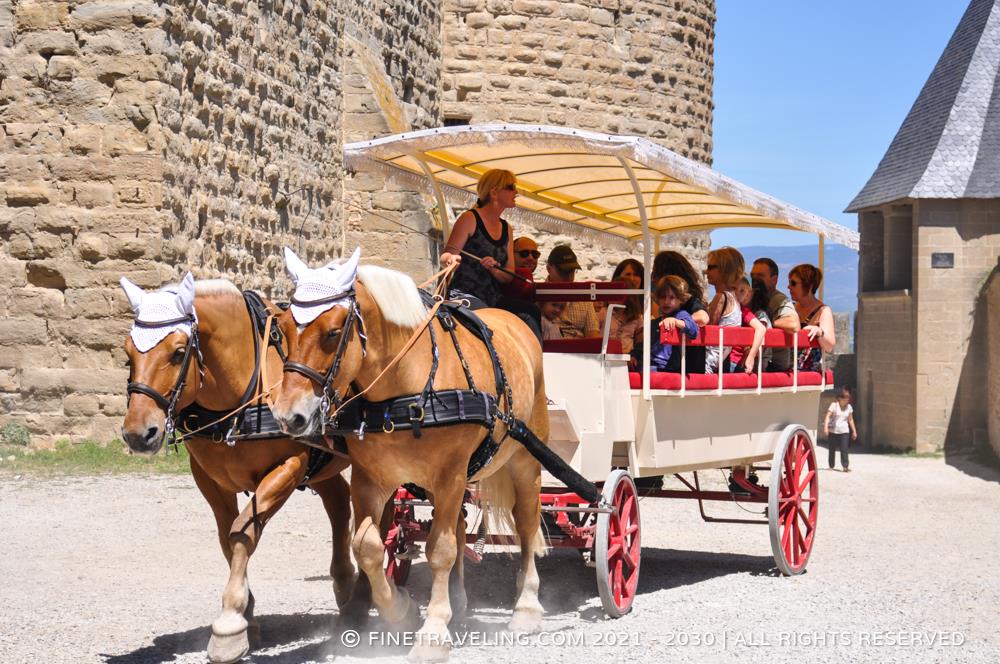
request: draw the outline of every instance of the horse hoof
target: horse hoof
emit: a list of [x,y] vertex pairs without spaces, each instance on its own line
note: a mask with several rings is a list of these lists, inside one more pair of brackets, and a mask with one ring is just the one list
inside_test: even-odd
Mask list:
[[410,651],[407,659],[411,662],[427,663],[438,662],[447,662],[449,658],[449,649],[448,645],[441,643],[417,643]]
[[221,636],[213,633],[208,646],[208,659],[214,664],[233,664],[249,654],[250,648],[247,632],[245,631],[236,634]]
[[350,602],[352,598],[356,579],[356,575],[350,575],[352,576],[340,579],[334,579],[333,585],[333,589],[338,609],[343,610]]
[[511,620],[507,626],[510,631],[515,633],[528,634],[540,631],[542,622],[542,617],[540,612],[529,610],[522,610],[514,613]]

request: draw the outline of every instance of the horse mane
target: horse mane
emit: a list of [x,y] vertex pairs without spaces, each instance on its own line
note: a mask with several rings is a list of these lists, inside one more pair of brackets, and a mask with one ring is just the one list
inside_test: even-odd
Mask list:
[[231,281],[224,279],[210,279],[195,282],[195,290],[196,296],[229,295],[242,296],[241,292]]
[[412,278],[400,272],[375,265],[360,265],[358,269],[358,279],[366,288],[372,296],[380,310],[383,317],[389,322],[405,328],[416,328],[426,316],[427,309]]

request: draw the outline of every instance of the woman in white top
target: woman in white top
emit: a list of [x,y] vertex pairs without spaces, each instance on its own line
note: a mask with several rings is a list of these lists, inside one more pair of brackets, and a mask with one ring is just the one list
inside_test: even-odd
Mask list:
[[844,472],[850,472],[848,451],[849,441],[857,439],[856,427],[853,417],[853,408],[850,403],[850,391],[845,387],[838,391],[836,400],[830,405],[824,421],[824,435],[828,438],[829,452],[829,468],[834,469],[837,448],[840,450],[842,467]]
[[[735,293],[735,288],[744,275],[745,261],[738,250],[728,246],[709,252],[705,273],[708,283],[714,287],[716,292],[708,307],[709,324],[724,327],[740,327],[742,323],[742,310]],[[724,346],[721,357],[718,345],[706,346],[706,375],[726,371],[731,346]],[[746,354],[747,364],[752,368],[759,349],[758,342]]]

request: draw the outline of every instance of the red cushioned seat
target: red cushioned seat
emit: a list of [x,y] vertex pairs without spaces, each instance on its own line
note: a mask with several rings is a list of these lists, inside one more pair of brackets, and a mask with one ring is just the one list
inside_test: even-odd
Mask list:
[[[568,353],[597,354],[601,353],[602,337],[590,338],[555,339],[543,341],[543,351],[553,353]],[[622,354],[623,352],[620,339],[609,339],[608,344],[607,353],[612,354]]]
[[604,292],[626,289],[630,287],[623,282],[597,282],[593,281],[573,282],[536,282],[534,286],[533,301],[540,302],[600,301],[614,303],[624,303],[628,295]]
[[[681,377],[680,373],[652,372],[650,380],[650,389],[681,390]],[[757,389],[757,376],[742,373],[723,374],[723,389]],[[718,375],[700,374],[692,374],[688,376],[686,389],[694,391],[718,389]],[[763,372],[760,385],[765,388],[776,387],[791,387],[793,383],[793,372]],[[822,384],[822,375],[818,372],[798,372],[798,386],[818,386]],[[641,374],[637,372],[629,372],[629,380],[631,389],[641,389]],[[833,387],[833,372],[826,370],[826,384]]]

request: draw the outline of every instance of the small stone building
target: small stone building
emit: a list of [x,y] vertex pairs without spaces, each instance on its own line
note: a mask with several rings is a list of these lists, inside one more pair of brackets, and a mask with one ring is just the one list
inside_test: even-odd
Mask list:
[[872,444],[923,451],[967,449],[987,444],[987,342],[983,291],[1000,255],[1000,0],[973,0],[875,173],[847,209],[859,214],[860,247],[858,331],[858,412],[863,435]]

